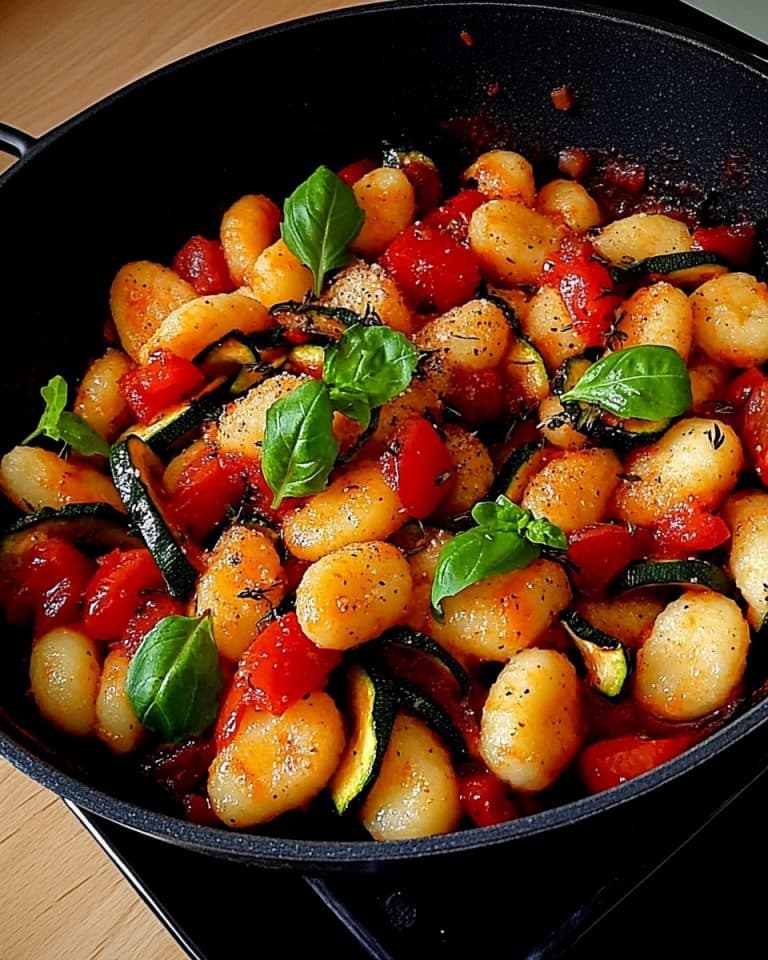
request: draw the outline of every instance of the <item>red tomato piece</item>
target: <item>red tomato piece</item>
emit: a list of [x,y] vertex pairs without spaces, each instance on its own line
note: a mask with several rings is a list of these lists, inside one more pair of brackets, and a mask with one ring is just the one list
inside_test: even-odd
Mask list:
[[347,185],[352,186],[365,175],[377,168],[380,164],[374,159],[369,157],[365,157],[349,164],[340,169],[337,174]]
[[197,794],[191,793],[183,796],[182,801],[185,813],[185,819],[189,822],[206,826],[221,826],[221,822],[214,812],[208,797]]
[[744,408],[742,439],[757,473],[764,485],[768,487],[768,378],[761,384],[753,389]]
[[164,410],[178,403],[199,389],[204,384],[204,377],[198,368],[191,362],[163,349],[154,353],[148,363],[126,373],[119,379],[119,389],[135,417],[143,423],[148,423]]
[[423,225],[447,233],[459,242],[466,243],[468,239],[468,228],[473,212],[486,201],[482,194],[478,190],[467,189],[446,200],[443,204],[429,212],[422,220]]
[[590,792],[596,793],[616,786],[657,767],[688,749],[696,739],[692,734],[686,734],[662,739],[646,739],[639,736],[630,735],[595,742],[583,750],[578,761],[578,770],[583,783]]
[[403,292],[423,312],[435,311],[442,313],[470,299],[480,284],[480,272],[475,254],[447,233],[427,226],[412,224],[404,229],[390,244],[380,259],[381,263]]
[[752,367],[742,372],[729,384],[725,396],[725,402],[739,408],[746,404],[754,390],[762,386],[768,379],[758,367]]
[[567,558],[578,568],[570,572],[575,588],[581,591],[592,593],[600,592],[605,589],[615,576],[637,557],[637,546],[636,541],[625,526],[611,523],[601,523],[585,527],[570,534]]
[[99,560],[99,567],[89,582],[86,590],[84,624],[89,635],[96,639],[107,640],[117,640],[122,637],[129,622],[141,608],[148,592],[165,590],[164,580],[148,549],[140,548],[126,551],[115,550]]
[[207,737],[199,739],[191,739],[181,744],[159,750],[149,761],[146,766],[153,779],[170,792],[181,802],[184,795],[189,794],[207,776],[208,770],[215,757],[216,750],[213,738]]
[[173,616],[183,616],[186,612],[185,603],[172,599],[168,593],[158,592],[148,596],[136,613],[129,619],[123,630],[121,638],[122,644],[128,654],[133,655],[138,649],[147,633],[159,622],[166,617]]
[[260,461],[250,457],[227,454],[219,459],[220,465],[230,476],[243,478],[246,485],[246,493],[254,510],[270,521],[279,522],[294,511],[305,502],[306,498],[285,498],[277,509],[273,510],[271,506],[274,495],[263,474]]
[[424,519],[432,514],[448,491],[449,483],[455,472],[454,463],[446,446],[433,424],[425,418],[416,416],[401,422],[388,440],[387,449],[381,457],[382,473],[387,484],[395,490],[408,514],[415,519]]
[[459,778],[459,796],[465,813],[477,827],[483,827],[501,823],[514,819],[519,815],[519,811],[509,795],[507,787],[491,771],[485,770],[467,774]]
[[693,507],[686,504],[657,521],[650,529],[657,555],[671,559],[681,559],[693,553],[715,549],[730,539],[730,531],[722,518],[706,511],[698,511]]
[[214,450],[206,450],[201,457],[188,464],[181,473],[176,490],[170,503],[170,509],[178,525],[196,541],[201,542],[225,519],[228,510],[236,506],[244,497],[246,485],[245,475],[236,471],[223,469]]
[[607,268],[596,259],[592,246],[588,241],[569,236],[562,241],[557,252],[545,262],[540,280],[541,284],[557,289],[573,321],[574,327],[588,347],[604,346],[606,335],[614,323],[614,312],[622,300],[613,292],[613,281]]
[[340,651],[320,649],[302,631],[295,613],[288,613],[266,627],[248,647],[238,666],[238,673],[246,678],[249,688],[245,696],[250,705],[280,716],[289,707],[304,696],[325,686],[329,675],[341,662],[342,656]]
[[506,400],[504,380],[498,369],[470,370],[463,368],[455,368],[451,376],[451,381],[446,398],[448,405],[458,411],[464,424],[470,427],[476,427],[488,422],[502,417],[508,407]]
[[756,237],[756,230],[754,225],[750,223],[705,227],[698,227],[693,234],[693,248],[719,254],[733,267],[745,267],[749,262],[753,253]]
[[230,292],[237,288],[231,277],[221,244],[217,241],[206,239],[198,234],[189,239],[174,257],[173,268],[182,278],[192,285],[200,296]]
[[4,585],[3,603],[8,621],[19,625],[34,617],[34,635],[39,635],[55,627],[76,621],[81,617],[83,596],[94,568],[93,562],[68,541],[56,538],[50,538],[33,544],[20,558],[17,576]]
[[248,705],[248,695],[249,687],[247,679],[243,673],[237,672],[230,682],[225,694],[221,701],[214,729],[214,736],[217,752],[221,751],[235,736],[244,712]]

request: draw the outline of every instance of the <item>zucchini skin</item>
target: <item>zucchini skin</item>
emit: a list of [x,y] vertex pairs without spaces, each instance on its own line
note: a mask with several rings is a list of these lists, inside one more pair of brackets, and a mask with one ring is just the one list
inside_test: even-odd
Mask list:
[[702,267],[713,266],[722,267],[724,271],[728,266],[727,261],[721,256],[712,252],[701,250],[690,250],[678,252],[656,255],[636,262],[624,268],[620,268],[623,276],[642,277],[649,275],[664,275],[669,276],[681,271],[686,271]]
[[584,661],[590,683],[599,693],[610,699],[615,699],[623,690],[630,672],[630,664],[626,648],[620,640],[596,628],[574,610],[565,610],[559,617],[561,623],[574,642]]
[[132,435],[113,446],[110,456],[110,467],[114,483],[133,524],[140,534],[161,572],[172,597],[183,600],[188,598],[196,585],[197,573],[188,560],[170,527],[156,498],[152,492],[152,481],[148,474],[147,459],[152,456],[147,444],[139,437]]
[[399,705],[413,713],[427,724],[446,744],[453,754],[456,761],[461,762],[469,759],[466,743],[462,735],[445,709],[424,691],[419,687],[401,678],[397,677],[392,679],[396,691],[396,695]]
[[34,531],[68,540],[74,543],[92,544],[110,549],[136,547],[139,541],[130,531],[128,517],[107,503],[70,503],[59,509],[47,508],[19,517],[5,529],[0,539],[0,551],[6,546],[11,538]]
[[460,693],[463,697],[469,694],[471,686],[470,678],[463,666],[446,650],[430,637],[425,634],[407,627],[395,627],[382,634],[375,642],[380,645],[396,645],[410,647],[428,655],[437,661],[452,674],[459,688]]
[[649,586],[689,586],[706,588],[730,596],[734,593],[733,583],[722,569],[706,560],[695,559],[685,560],[650,560],[633,563],[622,572],[614,582],[613,586],[616,591],[621,592]]

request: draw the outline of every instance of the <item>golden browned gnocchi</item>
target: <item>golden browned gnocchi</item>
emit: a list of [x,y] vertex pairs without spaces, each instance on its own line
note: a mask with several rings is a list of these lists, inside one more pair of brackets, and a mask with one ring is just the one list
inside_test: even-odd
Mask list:
[[725,273],[701,285],[691,296],[695,343],[702,351],[714,360],[738,367],[747,367],[764,363],[768,358],[768,287],[747,273]]
[[30,682],[32,695],[42,715],[56,727],[71,735],[84,736],[93,732],[97,719],[96,705],[101,670],[99,651],[94,641],[81,630],[58,627],[38,638],[33,645],[30,661]]

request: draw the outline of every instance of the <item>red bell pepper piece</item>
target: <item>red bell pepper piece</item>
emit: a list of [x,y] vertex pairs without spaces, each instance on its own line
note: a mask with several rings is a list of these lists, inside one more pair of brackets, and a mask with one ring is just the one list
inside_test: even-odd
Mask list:
[[478,263],[474,253],[447,233],[419,224],[412,224],[404,229],[389,245],[379,261],[406,296],[422,311],[443,313],[471,298],[481,281]]
[[243,471],[223,468],[213,449],[206,449],[199,458],[192,461],[183,469],[169,506],[170,510],[179,527],[190,535],[193,540],[201,543],[216,526],[224,520],[229,509],[234,507],[245,497],[246,479]]
[[148,423],[164,410],[180,402],[200,388],[204,382],[203,373],[191,362],[163,349],[154,353],[148,363],[126,373],[119,379],[119,389],[135,417],[143,423]]
[[749,262],[753,253],[756,237],[756,230],[754,225],[750,223],[705,227],[698,227],[693,234],[693,248],[721,255],[732,267],[745,267]]
[[486,198],[477,190],[467,189],[460,192],[429,212],[422,220],[424,226],[445,232],[458,242],[467,243],[469,223],[474,212],[481,205],[486,202]]
[[234,738],[243,715],[248,706],[248,694],[249,688],[247,677],[242,673],[238,671],[231,680],[221,701],[214,729],[214,736],[217,752],[221,751]]
[[518,809],[510,797],[506,786],[489,770],[467,773],[459,778],[459,796],[465,813],[477,827],[482,827],[502,823],[516,818],[519,814]]
[[185,280],[190,283],[200,296],[230,292],[237,288],[231,276],[221,245],[218,241],[206,239],[198,234],[189,239],[176,254],[173,261],[173,269]]
[[575,567],[571,574],[574,585],[578,590],[588,593],[597,593],[603,591],[621,570],[638,557],[636,540],[623,525],[608,523],[600,523],[585,527],[572,533],[569,538],[567,558]]
[[490,368],[479,370],[470,370],[466,368],[457,367],[452,371],[451,380],[446,398],[448,405],[459,412],[463,423],[472,428],[502,417],[508,408],[506,400],[504,380],[498,369]]
[[94,639],[109,640],[119,640],[124,634],[129,622],[143,606],[148,593],[165,590],[164,580],[148,549],[140,548],[126,551],[114,550],[99,560],[99,567],[88,584],[86,591],[84,621],[86,630]]
[[581,779],[587,789],[594,793],[609,789],[659,766],[688,749],[695,741],[696,737],[690,733],[662,739],[646,739],[639,736],[629,735],[596,742],[583,749],[578,761],[578,768]]
[[185,603],[172,599],[168,593],[157,592],[149,595],[137,611],[128,621],[123,630],[121,638],[122,644],[126,652],[132,656],[138,649],[147,633],[161,620],[170,616],[183,616],[186,611]]
[[369,157],[365,157],[351,163],[340,169],[337,174],[347,185],[352,186],[365,175],[377,168],[380,164],[374,159]]
[[294,703],[307,694],[324,687],[330,674],[341,662],[342,656],[339,651],[322,649],[314,644],[302,631],[295,613],[288,613],[267,626],[250,645],[241,658],[236,675],[245,678],[247,689],[243,686],[245,700],[252,706],[280,715]]
[[764,485],[768,487],[768,377],[758,386],[752,390],[743,411],[743,419],[742,440],[758,475]]
[[656,554],[669,559],[681,559],[693,553],[712,550],[726,542],[730,536],[730,532],[723,519],[707,511],[700,511],[689,505],[685,504],[658,520],[650,529]]
[[449,451],[433,424],[425,418],[416,416],[401,422],[388,440],[387,447],[381,458],[382,473],[386,482],[398,495],[407,513],[415,519],[423,519],[431,515],[449,490],[455,467]]
[[33,616],[35,636],[39,635],[51,629],[80,619],[84,592],[94,569],[94,563],[66,540],[50,538],[33,544],[21,556],[17,570],[19,576],[13,576],[3,587],[3,602],[8,622],[20,625]]
[[562,242],[557,252],[545,262],[540,280],[542,285],[551,287],[558,291],[572,319],[574,328],[584,342],[585,347],[604,346],[606,336],[614,323],[614,312],[622,300],[613,293],[613,281],[606,267],[596,259],[591,243],[583,239],[567,236]]

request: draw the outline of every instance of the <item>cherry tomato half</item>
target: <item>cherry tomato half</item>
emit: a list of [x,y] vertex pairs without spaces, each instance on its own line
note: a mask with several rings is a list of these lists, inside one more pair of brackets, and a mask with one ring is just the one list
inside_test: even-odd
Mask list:
[[450,488],[450,482],[455,472],[454,463],[446,446],[433,424],[425,418],[416,416],[400,423],[387,443],[387,448],[381,458],[382,473],[387,483],[396,492],[408,514],[415,519],[424,519],[432,514]]
[[178,403],[199,389],[204,384],[204,377],[198,368],[191,362],[163,349],[154,353],[147,364],[138,367],[124,374],[119,381],[120,392],[136,418],[143,423],[148,423],[164,410]]
[[231,277],[221,245],[218,241],[206,239],[198,234],[189,239],[174,257],[173,268],[183,279],[190,283],[200,296],[230,292],[237,288]]

